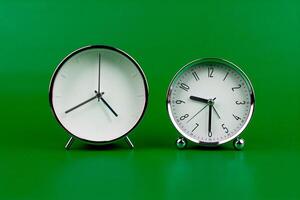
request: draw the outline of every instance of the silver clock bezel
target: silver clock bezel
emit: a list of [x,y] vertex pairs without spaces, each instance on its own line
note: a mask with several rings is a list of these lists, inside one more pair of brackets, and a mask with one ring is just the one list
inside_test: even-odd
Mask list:
[[[52,75],[49,86],[49,91],[48,91],[50,107],[51,107],[51,111],[56,120],[65,131],[72,137],[89,144],[106,144],[111,143],[122,138],[125,138],[130,132],[136,128],[136,127],[141,121],[145,113],[148,104],[149,88],[147,80],[144,72],[136,60],[123,50],[113,47],[105,45],[88,45],[90,46],[85,46],[75,50],[67,55],[58,65]],[[79,53],[89,49],[106,49],[117,52],[117,53],[121,54],[129,59],[134,65],[137,68],[141,75],[143,80],[145,91],[145,100],[144,107],[142,113],[140,117],[133,127],[127,132],[121,136],[112,140],[106,141],[93,141],[82,138],[79,137],[70,132],[60,121],[57,116],[55,112],[52,100],[53,94],[53,85],[57,75],[59,71],[62,67],[70,58]]]
[[[180,134],[185,138],[193,142],[201,145],[202,146],[217,146],[228,142],[239,136],[242,133],[249,123],[253,115],[255,104],[255,96],[253,87],[251,82],[247,75],[243,72],[240,67],[229,61],[221,58],[215,58],[211,57],[213,58],[202,58],[194,60],[186,64],[182,67],[180,69],[174,76],[171,81],[168,88],[167,93],[167,102],[166,100],[167,111],[172,122],[172,123]],[[171,96],[173,89],[173,84],[177,77],[184,72],[195,65],[202,64],[200,63],[205,63],[207,62],[211,62],[220,63],[225,65],[231,68],[241,75],[244,79],[249,89],[250,95],[250,111],[245,123],[244,124],[235,134],[228,138],[224,140],[216,142],[206,142],[199,140],[197,140],[191,137],[182,130],[181,129],[177,124],[172,114],[171,107]]]

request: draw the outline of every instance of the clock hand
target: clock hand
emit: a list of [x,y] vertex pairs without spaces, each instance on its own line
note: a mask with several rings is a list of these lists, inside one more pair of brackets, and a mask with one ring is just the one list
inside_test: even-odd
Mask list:
[[118,115],[106,101],[102,96],[100,98],[104,104],[108,107],[113,114],[117,117]]
[[188,123],[190,121],[197,115],[202,111],[208,106],[208,104],[206,105],[201,109],[186,122]]
[[[208,103],[209,101],[210,100],[206,99],[194,96],[190,96],[191,101],[192,100],[199,101],[204,103]],[[217,115],[220,120],[221,118],[215,107],[214,106],[212,107],[214,111]],[[211,100],[215,101],[216,97]]]
[[190,99],[193,100],[205,103],[208,103],[208,99],[206,99],[194,96],[190,96]]
[[219,114],[214,106],[212,106],[213,109],[217,115],[220,120],[221,118]]
[[113,114],[117,117],[118,115],[107,102],[103,97],[104,92],[100,93],[98,93],[95,89],[94,93],[95,92],[97,97],[108,107]]
[[[99,52],[99,57],[98,70],[98,93],[100,93],[100,74],[101,60],[101,55]],[[98,101],[100,101],[100,97],[98,97]]]
[[[192,96],[190,96],[190,99],[193,100],[205,103],[208,103],[209,101],[209,99],[205,99],[200,97]],[[216,97],[212,99],[213,101],[217,98]]]
[[212,109],[213,105],[211,104],[209,104],[209,113],[208,128],[208,136],[211,137],[212,135],[211,127],[212,113]]
[[[97,93],[96,95],[89,99],[71,108],[65,111],[66,114],[70,112],[83,105],[91,101],[96,98],[99,98],[99,96]],[[103,94],[100,94],[100,98],[101,96]]]

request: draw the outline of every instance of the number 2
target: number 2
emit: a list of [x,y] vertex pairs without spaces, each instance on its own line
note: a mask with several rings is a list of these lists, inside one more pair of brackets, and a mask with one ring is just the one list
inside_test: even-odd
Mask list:
[[238,86],[232,88],[232,92],[233,91],[237,89],[241,88],[241,84],[238,84]]

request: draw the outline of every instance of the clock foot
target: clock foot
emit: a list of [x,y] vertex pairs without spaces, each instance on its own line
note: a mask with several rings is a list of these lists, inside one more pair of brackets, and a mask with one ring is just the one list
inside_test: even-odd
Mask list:
[[178,149],[182,149],[186,148],[187,144],[187,142],[185,138],[181,137],[176,140],[176,145]]
[[244,139],[240,138],[235,138],[233,142],[233,144],[236,150],[242,150],[244,147],[245,143]]
[[66,144],[65,147],[66,150],[69,150],[75,139],[72,137],[70,137],[70,138]]
[[129,147],[133,149],[134,147],[134,146],[130,139],[129,140],[129,136],[128,138],[126,135],[125,140]]

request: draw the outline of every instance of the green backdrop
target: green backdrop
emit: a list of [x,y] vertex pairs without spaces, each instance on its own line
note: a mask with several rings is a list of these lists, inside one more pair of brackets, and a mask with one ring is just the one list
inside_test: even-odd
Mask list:
[[[244,1],[233,0],[185,1],[180,2],[170,1],[64,1],[44,0],[12,1],[0,0],[0,52],[1,94],[0,199],[179,199],[299,199],[300,137],[299,127],[300,97],[300,68],[298,60],[300,53],[300,2],[296,0]],[[76,142],[70,151],[65,151],[63,147],[68,138],[66,132],[57,124],[50,111],[48,99],[48,87],[51,76],[58,63],[70,52],[80,47],[92,44],[105,44],[119,48],[127,52],[137,60],[145,71],[150,87],[149,105],[145,116],[141,123],[130,135],[137,148],[130,151],[123,140],[111,145],[96,147]],[[246,148],[240,152],[233,150],[231,143],[216,149],[205,149],[190,145],[188,149],[181,151],[176,149],[174,142],[178,134],[168,118],[165,106],[166,90],[171,79],[179,68],[190,61],[201,57],[218,57],[227,59],[239,65],[251,79],[256,93],[256,108],[253,119],[243,134],[246,141]]]

